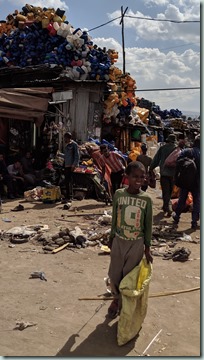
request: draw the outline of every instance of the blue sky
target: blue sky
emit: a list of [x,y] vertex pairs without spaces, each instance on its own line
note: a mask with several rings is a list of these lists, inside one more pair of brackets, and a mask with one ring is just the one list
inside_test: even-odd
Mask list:
[[[138,91],[137,96],[152,100],[163,109],[177,108],[182,111],[200,112],[200,91],[198,90],[140,92],[139,89],[147,89],[181,87],[195,87],[200,86],[200,23],[190,23],[182,24],[167,22],[149,21],[125,17],[125,35],[126,69],[136,81]],[[64,8],[66,12],[66,19],[76,28],[91,29],[119,16],[121,12],[121,4],[124,8],[129,7],[126,15],[182,21],[187,20],[200,20],[200,1],[194,0],[127,0],[122,2],[117,0],[105,0],[101,1],[87,0],[42,0],[44,1],[34,0],[31,5]],[[122,69],[121,27],[118,20],[90,32],[94,42],[100,47],[113,48],[119,52],[119,59],[116,66]],[[0,0],[0,19],[5,20],[7,15],[16,9],[20,11],[26,2],[22,0]]]

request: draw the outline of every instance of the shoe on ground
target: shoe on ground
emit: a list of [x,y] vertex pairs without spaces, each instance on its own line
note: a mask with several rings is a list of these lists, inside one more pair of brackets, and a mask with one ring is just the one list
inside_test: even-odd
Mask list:
[[119,301],[118,299],[114,299],[108,309],[108,316],[112,319],[116,318],[119,314]]
[[179,222],[179,221],[175,213],[172,214],[172,219],[173,219],[175,224],[178,224]]
[[191,225],[191,229],[196,230],[197,228],[197,223],[192,223]]
[[167,218],[171,217],[172,213],[171,211],[166,211],[168,212],[164,212],[164,217],[169,217]]

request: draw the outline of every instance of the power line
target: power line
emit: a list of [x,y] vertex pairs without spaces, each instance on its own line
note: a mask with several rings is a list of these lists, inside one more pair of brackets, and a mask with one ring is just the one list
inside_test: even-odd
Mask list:
[[[180,87],[176,88],[163,88],[147,89],[134,89],[136,90],[130,89],[125,89],[126,92],[150,92],[155,91],[153,92],[158,91],[171,91],[184,90],[195,89],[199,90],[201,88],[199,87]],[[111,93],[117,93],[124,92],[124,90],[115,90],[117,91],[111,90],[106,91],[105,92],[110,94]]]
[[[182,58],[191,57],[196,55],[200,55],[200,52],[198,52],[194,54],[182,55],[181,53],[179,54],[178,52],[177,56],[172,57],[174,58],[168,59],[164,59],[168,61],[168,60],[172,60],[171,61],[175,59],[181,58],[181,54],[182,56]],[[138,59],[134,59],[134,62],[145,63],[154,62],[158,62],[158,59],[154,58],[148,60]],[[128,64],[133,64],[133,61],[129,62],[126,63]],[[118,63],[119,65],[119,62]]]
[[118,17],[113,19],[105,23],[93,28],[87,31],[89,32],[104,26],[118,19],[121,19],[121,16]]
[[133,18],[143,20],[153,21],[164,22],[181,23],[200,23],[200,20],[182,20],[184,21],[180,20],[181,21],[177,20],[163,19],[153,18],[141,17],[137,16],[125,15],[125,17]]
[[[173,100],[178,99],[177,96],[175,96],[171,97],[171,98],[167,100],[166,98],[160,98],[160,102],[164,102],[167,103],[172,101]],[[197,91],[193,91],[195,92],[189,92],[188,95],[192,95],[197,94]]]
[[188,46],[200,44],[200,42],[196,42],[194,43],[189,43],[178,45],[173,46],[171,47],[163,48],[159,48],[157,49],[164,51],[162,50],[166,50],[180,47]]
[[[175,91],[180,90],[197,89],[200,89],[200,87],[180,87],[176,88],[169,88],[153,89],[138,89],[134,90],[137,92],[140,91],[138,92],[147,91],[170,91],[168,90],[172,91],[171,90]],[[129,91],[131,91],[130,89]]]
[[[135,19],[144,20],[153,21],[164,22],[181,23],[200,23],[200,20],[183,20],[183,21],[167,19],[161,19],[153,18],[141,17],[128,15],[124,15],[124,17],[135,18]],[[122,16],[119,16],[115,18],[102,24],[88,30],[88,32],[95,30],[108,24],[116,20],[121,19],[122,19]]]

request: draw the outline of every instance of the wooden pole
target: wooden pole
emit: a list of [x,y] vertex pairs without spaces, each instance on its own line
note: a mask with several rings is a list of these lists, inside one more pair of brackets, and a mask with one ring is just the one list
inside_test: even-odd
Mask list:
[[[200,287],[196,287],[194,288],[186,289],[182,290],[178,290],[165,292],[157,293],[156,293],[151,294],[147,297],[152,298],[164,296],[169,296],[184,293],[191,292],[195,291],[200,290]],[[79,300],[112,300],[115,298],[112,296],[104,296],[100,297],[100,296],[98,297],[87,297],[77,299]]]
[[125,49],[124,34],[124,16],[128,9],[128,8],[127,6],[124,12],[123,11],[123,6],[121,6],[121,19],[120,24],[122,24],[122,45],[123,61],[123,73],[124,75],[126,70],[125,67]]

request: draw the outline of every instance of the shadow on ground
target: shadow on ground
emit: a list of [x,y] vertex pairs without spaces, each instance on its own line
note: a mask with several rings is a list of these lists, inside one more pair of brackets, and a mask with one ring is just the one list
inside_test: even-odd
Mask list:
[[[94,204],[88,204],[81,206],[77,206],[77,211],[84,210],[96,210],[98,208],[100,209],[102,207],[107,207],[107,205],[105,203],[101,202]],[[112,209],[112,207],[108,207],[111,209]],[[71,204],[74,206],[74,203]]]
[[[77,357],[81,356],[85,357],[88,356],[92,357],[99,356],[109,356],[122,357],[127,355],[130,351],[134,349],[136,340],[138,336],[126,344],[122,346],[117,346],[117,321],[112,324],[108,324],[113,320],[106,318],[104,322],[96,326],[95,330],[84,340],[78,345],[75,345],[80,335],[79,334],[80,330],[77,334],[72,334],[63,347],[56,355],[58,357]],[[75,348],[72,350],[73,346]]]

